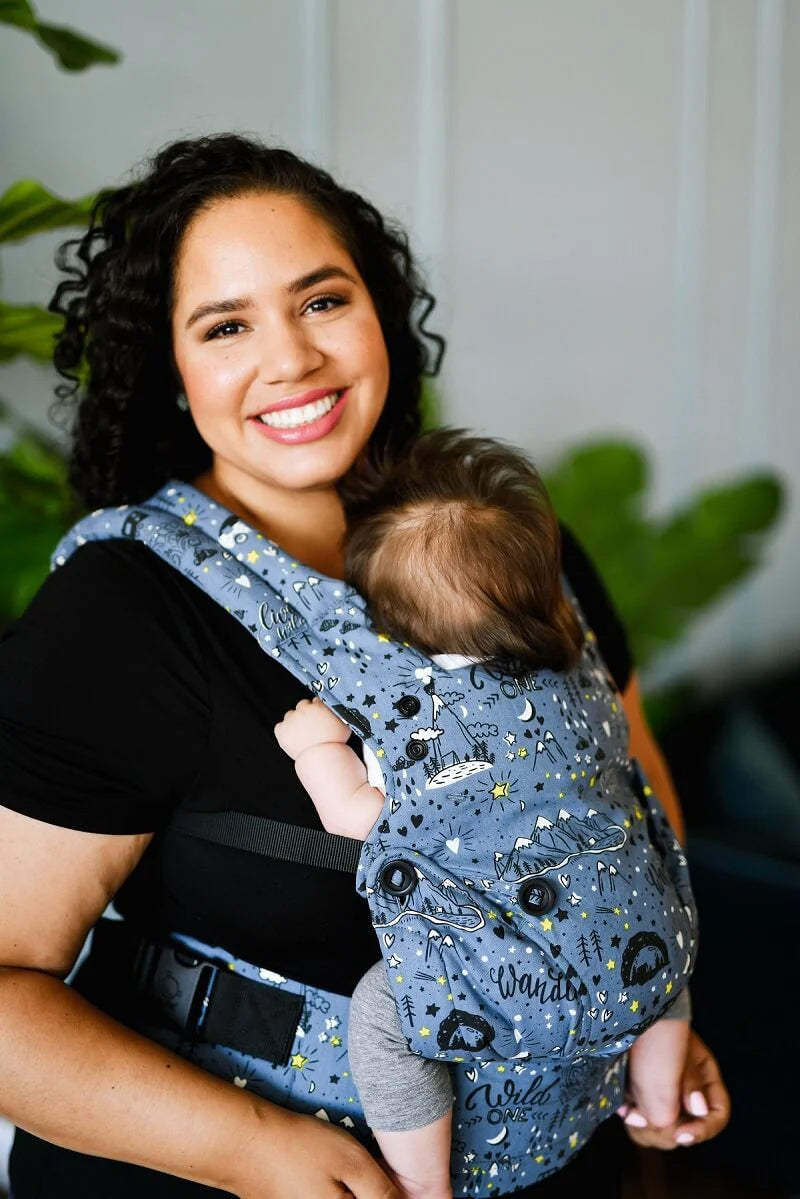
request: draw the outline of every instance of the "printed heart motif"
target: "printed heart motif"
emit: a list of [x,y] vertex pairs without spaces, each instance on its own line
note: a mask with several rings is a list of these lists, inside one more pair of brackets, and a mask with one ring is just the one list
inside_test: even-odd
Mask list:
[[395,935],[393,934],[385,933],[383,936],[383,940],[386,948],[391,948],[394,943],[395,939]]
[[445,844],[450,851],[455,854],[459,853],[460,842],[460,838],[456,837],[451,839],[446,840]]
[[408,831],[407,826],[402,826],[397,828],[397,834],[402,837],[406,837]]
[[571,876],[566,874],[562,874],[558,876],[560,882],[564,888],[569,888],[571,880]]
[[683,934],[681,930],[676,933],[676,939],[678,944],[681,949],[683,949],[684,941]]
[[613,1013],[610,1009],[606,1008],[603,1012],[601,1018],[603,1022],[606,1022],[612,1017]]
[[247,1086],[247,1079],[236,1076],[233,1080],[234,1085],[239,1088],[243,1088]]
[[594,985],[596,986],[598,985],[600,981],[601,975],[597,974],[592,976],[592,980]]
[[597,991],[596,995],[598,1000],[601,1004],[605,1004],[607,1000],[608,996],[607,990]]
[[495,936],[502,940],[505,936],[505,929],[501,926],[494,926],[492,930]]
[[389,822],[385,819],[378,827],[378,832],[382,834],[387,834],[390,830]]
[[595,760],[600,761],[604,760],[606,756],[604,751],[600,748],[598,748],[595,754]]
[[415,828],[419,828],[423,821],[423,816],[420,814],[411,814],[411,823]]
[[328,679],[327,685],[329,690],[333,690],[340,681],[338,676],[333,676]]
[[556,957],[560,956],[562,949],[561,945],[553,944],[550,948],[553,956]]
[[318,693],[323,690],[323,683],[319,680],[311,680],[311,688]]
[[478,1076],[478,1071],[475,1067],[469,1069],[465,1072],[467,1079],[471,1082],[475,1082]]
[[317,669],[319,674],[322,675],[326,674],[329,668],[329,663],[326,661],[317,664]]
[[392,814],[395,814],[398,810],[400,806],[400,801],[393,798],[390,802],[390,809]]
[[590,1008],[588,1014],[592,1019],[596,1019],[598,1014],[598,1008]]

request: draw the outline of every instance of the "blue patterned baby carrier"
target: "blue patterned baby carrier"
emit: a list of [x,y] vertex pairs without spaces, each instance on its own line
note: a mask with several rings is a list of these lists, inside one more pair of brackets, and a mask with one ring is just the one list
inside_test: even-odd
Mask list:
[[[103,510],[80,521],[55,551],[55,566],[88,539],[138,539],[214,597],[254,636],[260,646],[302,680],[371,748],[387,780],[384,808],[360,851],[355,885],[367,900],[405,1035],[413,1052],[457,1065],[473,1089],[464,1095],[464,1122],[454,1124],[469,1162],[469,1112],[491,1109],[499,1092],[547,1113],[548,1147],[563,1141],[567,1156],[621,1100],[620,1057],[638,1034],[666,1012],[688,981],[695,953],[696,917],[685,859],[658,801],[627,751],[627,724],[616,693],[588,628],[579,662],[570,672],[532,671],[516,676],[477,664],[447,670],[371,625],[362,597],[342,581],[320,575],[286,555],[280,547],[192,487],[175,481],[143,505]],[[530,1151],[544,1173],[556,1168],[543,1146],[542,1135]],[[532,1181],[528,1171],[502,1190]],[[492,1065],[491,1082],[479,1073]],[[480,1179],[465,1189],[480,1193]]]

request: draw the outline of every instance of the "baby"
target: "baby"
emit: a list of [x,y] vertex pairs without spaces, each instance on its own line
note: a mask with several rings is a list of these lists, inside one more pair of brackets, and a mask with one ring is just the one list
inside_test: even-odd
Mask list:
[[[477,662],[496,665],[513,674],[525,669],[563,671],[576,663],[584,637],[574,609],[561,587],[560,530],[539,474],[522,453],[495,441],[469,436],[459,431],[441,430],[421,436],[401,460],[370,468],[348,508],[344,577],[365,597],[374,626],[430,656],[446,670]],[[409,1053],[382,962],[378,962],[362,979],[354,992],[350,1016],[349,1057],[367,1120],[401,1189],[411,1199],[450,1199],[451,1089],[446,1065]],[[279,744],[294,760],[297,773],[329,832],[364,840],[382,811],[385,789],[378,761],[365,745],[363,762],[347,743],[351,730],[318,700],[304,700],[275,727]],[[688,1036],[688,996],[636,1040],[629,1057],[629,1084],[641,1116],[657,1124],[670,1124],[680,1112],[680,1082]]]

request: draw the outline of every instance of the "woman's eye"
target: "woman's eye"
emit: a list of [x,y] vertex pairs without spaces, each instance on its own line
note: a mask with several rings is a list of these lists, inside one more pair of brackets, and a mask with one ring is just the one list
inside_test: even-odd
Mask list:
[[205,340],[209,340],[228,337],[240,331],[243,327],[242,322],[235,320],[227,320],[213,327],[205,336]]
[[346,303],[344,297],[337,295],[326,295],[317,297],[310,301],[305,305],[304,312],[325,312],[343,305]]

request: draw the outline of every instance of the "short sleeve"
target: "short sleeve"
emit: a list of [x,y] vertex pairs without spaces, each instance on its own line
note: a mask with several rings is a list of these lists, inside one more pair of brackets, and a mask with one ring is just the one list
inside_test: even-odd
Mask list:
[[198,771],[206,749],[209,710],[202,649],[183,615],[180,590],[144,546],[106,541],[83,546],[46,581],[26,613],[0,641],[0,804],[49,823],[85,831],[120,833],[155,831],[165,822]]
[[562,568],[576,596],[586,618],[597,639],[599,649],[620,693],[625,691],[629,683],[634,667],[628,639],[625,629],[602,581],[594,565],[574,535],[562,524]]

